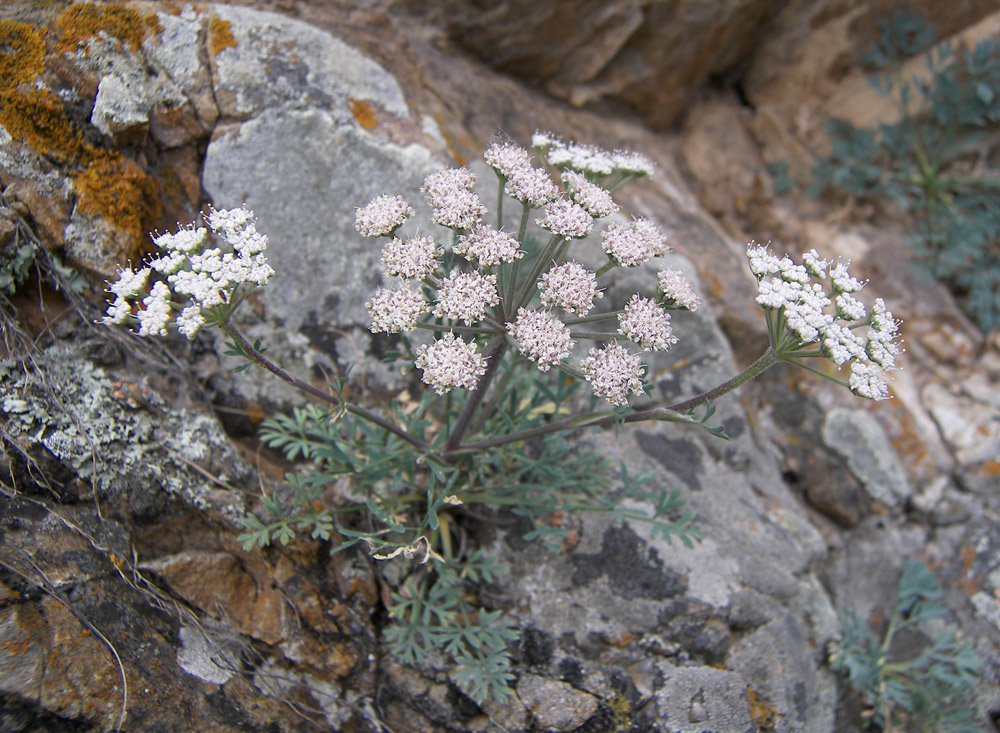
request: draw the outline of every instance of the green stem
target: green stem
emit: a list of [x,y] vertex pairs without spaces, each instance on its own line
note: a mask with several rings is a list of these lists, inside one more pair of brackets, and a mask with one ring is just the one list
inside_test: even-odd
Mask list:
[[419,322],[415,325],[421,329],[439,332],[446,332],[450,331],[458,334],[479,335],[487,335],[496,333],[497,328],[482,328],[459,326],[445,326],[437,324]]
[[496,229],[499,230],[502,228],[502,218],[504,191],[507,178],[497,172],[498,182],[498,190],[496,210]]
[[612,269],[617,264],[615,260],[609,257],[608,262],[598,269],[595,274],[595,277],[599,277]]
[[531,293],[541,272],[552,257],[556,249],[564,238],[554,233],[533,264],[530,273],[520,291],[510,307],[510,315],[514,316],[519,308],[525,306],[530,300]]
[[801,362],[792,360],[786,360],[791,364],[803,369],[823,378],[833,382],[844,387],[849,387],[849,383],[843,380],[838,379],[829,374]]
[[386,430],[414,446],[422,453],[428,451],[428,446],[421,440],[364,408],[345,402],[299,379],[265,357],[256,349],[249,342],[237,328],[227,321],[219,325],[249,357],[260,366],[297,389],[330,404],[341,407],[346,411]]
[[451,456],[461,453],[474,453],[509,443],[525,440],[556,432],[574,432],[582,429],[598,427],[608,427],[618,422],[630,423],[656,420],[667,421],[677,421],[677,415],[682,414],[736,389],[780,361],[774,352],[770,348],[752,364],[731,379],[715,388],[690,399],[665,407],[652,407],[629,414],[623,418],[607,413],[602,414],[596,413],[572,417],[488,440],[462,446],[454,445],[445,449],[445,456]]
[[587,339],[601,341],[606,341],[624,338],[619,332],[594,332],[572,331],[571,329],[570,333],[571,337],[578,340],[583,339]]
[[624,313],[624,310],[612,311],[614,312],[603,313],[575,318],[568,318],[563,321],[564,325],[571,326],[586,323],[597,322],[603,320],[609,320],[618,316]]
[[471,419],[482,402],[482,398],[496,374],[501,364],[503,356],[507,348],[506,339],[501,335],[497,335],[487,346],[484,352],[487,363],[486,371],[480,379],[475,389],[469,396],[442,450],[442,457],[446,460],[458,444],[469,425]]
[[515,370],[516,366],[513,362],[510,367],[504,373],[490,397],[483,407],[479,414],[469,428],[472,434],[478,433],[479,431],[496,410],[502,400],[507,393],[507,390]]

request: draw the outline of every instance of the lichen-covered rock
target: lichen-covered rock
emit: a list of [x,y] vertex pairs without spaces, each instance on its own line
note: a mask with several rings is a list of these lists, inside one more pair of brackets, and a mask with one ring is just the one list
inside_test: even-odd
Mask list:
[[822,435],[826,445],[841,455],[847,463],[851,471],[873,498],[890,508],[896,507],[910,496],[912,491],[902,466],[879,423],[867,411],[835,409],[828,412],[825,418]]
[[[170,495],[200,509],[213,508],[235,525],[245,510],[240,494],[220,488],[231,482],[240,483],[248,478],[251,471],[219,428],[213,416],[185,411],[174,412],[157,393],[141,383],[111,377],[72,348],[53,347],[35,357],[28,368],[10,359],[0,362],[0,383],[4,397],[0,409],[8,419],[7,431],[26,454],[42,452],[57,460],[76,480],[86,483],[82,491],[128,504],[135,514],[145,516]],[[187,468],[192,464],[201,465],[204,475],[192,474]]]

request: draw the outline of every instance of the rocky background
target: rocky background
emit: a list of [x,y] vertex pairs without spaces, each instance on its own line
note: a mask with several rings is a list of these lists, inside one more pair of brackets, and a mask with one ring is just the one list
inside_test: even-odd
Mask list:
[[[764,162],[783,158],[800,175],[825,148],[820,123],[833,113],[864,125],[892,119],[893,108],[867,87],[857,59],[875,34],[875,21],[899,3],[838,0],[569,0],[469,3],[452,0],[263,1],[214,5],[169,2],[90,5],[12,0],[0,9],[0,243],[8,253],[34,240],[41,246],[23,284],[2,305],[3,328],[0,529],[0,728],[7,730],[669,731],[730,733],[860,731],[862,706],[826,665],[826,650],[848,608],[883,625],[904,558],[928,562],[946,590],[949,625],[974,644],[983,664],[976,700],[988,732],[1000,714],[1000,337],[979,334],[942,286],[919,279],[907,263],[900,212],[774,193]],[[523,144],[537,128],[596,145],[634,149],[655,160],[658,175],[628,189],[621,203],[669,231],[679,264],[697,275],[708,309],[674,324],[681,341],[655,371],[661,396],[681,396],[713,385],[759,355],[767,340],[743,253],[748,240],[772,241],[775,250],[845,257],[904,322],[907,352],[888,403],[871,404],[800,372],[778,367],[719,406],[731,442],[666,425],[632,427],[615,441],[584,439],[683,490],[705,538],[692,548],[648,541],[644,527],[576,517],[578,543],[554,554],[523,543],[512,525],[468,519],[470,531],[513,570],[488,596],[518,621],[516,698],[509,706],[476,705],[448,681],[446,660],[416,670],[397,663],[381,641],[388,587],[370,559],[306,540],[247,554],[238,545],[239,518],[279,485],[285,465],[254,440],[261,417],[301,400],[263,373],[239,377],[213,335],[151,343],[94,323],[103,307],[102,280],[149,249],[148,232],[191,221],[205,204],[250,206],[258,214],[277,276],[242,315],[247,333],[263,339],[276,359],[316,382],[354,362],[358,387],[379,401],[408,387],[377,360],[388,344],[368,334],[363,302],[379,282],[378,251],[352,231],[354,209],[380,193],[402,193],[413,203],[425,173],[456,162],[471,165],[498,129]],[[992,0],[913,1],[944,37],[964,43],[998,34],[1000,17]]]

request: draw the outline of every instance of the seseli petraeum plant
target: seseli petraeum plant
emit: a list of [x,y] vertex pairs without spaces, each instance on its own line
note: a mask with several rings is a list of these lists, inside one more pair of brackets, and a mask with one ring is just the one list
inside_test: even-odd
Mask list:
[[[607,312],[595,309],[616,269],[644,266],[670,250],[654,221],[622,218],[611,194],[653,170],[644,156],[563,142],[552,134],[537,134],[532,141],[540,166],[535,166],[528,151],[509,141],[490,144],[484,156],[499,182],[493,219],[474,190],[475,174],[463,167],[429,174],[422,187],[445,237],[400,233],[415,210],[399,196],[381,195],[356,212],[355,227],[363,236],[381,239],[381,263],[392,283],[377,289],[366,304],[373,333],[397,334],[398,349],[386,357],[418,372],[426,388],[388,406],[363,406],[350,399],[346,373],[321,390],[288,373],[247,340],[231,319],[237,306],[272,275],[263,253],[266,242],[247,209],[213,210],[204,218],[209,228],[190,227],[154,238],[165,253],[138,270],[122,270],[106,322],[138,322],[140,335],[163,334],[172,326],[191,339],[201,327],[219,326],[230,338],[229,352],[273,373],[319,402],[264,422],[262,440],[307,467],[287,477],[288,491],[261,497],[267,517],[246,516],[245,547],[290,541],[298,530],[332,543],[333,553],[362,544],[374,559],[410,561],[384,573],[394,589],[386,638],[401,661],[422,664],[435,649],[457,661],[454,679],[476,699],[507,700],[513,678],[508,644],[516,638],[512,620],[477,592],[503,572],[498,562],[469,544],[464,519],[488,507],[508,510],[528,523],[527,537],[558,551],[570,537],[569,512],[608,511],[617,520],[645,520],[654,535],[690,545],[699,535],[676,490],[650,486],[651,477],[632,475],[623,464],[613,487],[611,465],[594,451],[566,439],[571,433],[644,421],[668,421],[700,426],[723,437],[721,429],[708,427],[713,401],[780,361],[797,364],[877,401],[889,395],[883,375],[898,352],[896,322],[880,300],[869,310],[852,295],[863,287],[840,263],[833,265],[810,251],[801,266],[753,244],[747,249],[770,333],[770,348],[747,369],[714,389],[672,405],[650,403],[644,355],[668,350],[676,341],[670,311],[696,310],[700,299],[678,269],[660,268],[657,293],[637,294]],[[592,271],[579,262],[578,249],[602,219],[601,244],[607,260]],[[806,363],[818,357],[851,367],[844,381]],[[513,201],[517,232],[503,230],[503,207]],[[579,342],[595,342],[589,350],[574,352]],[[543,236],[528,235],[532,220]],[[148,288],[153,271],[163,276]],[[576,395],[585,383],[591,394]]]

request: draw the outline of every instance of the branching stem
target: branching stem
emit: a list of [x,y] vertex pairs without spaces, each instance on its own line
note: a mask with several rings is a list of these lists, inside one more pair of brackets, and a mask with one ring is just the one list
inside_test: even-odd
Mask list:
[[255,348],[231,322],[225,321],[219,325],[255,363],[297,389],[330,404],[341,407],[348,412],[364,419],[388,431],[412,445],[423,454],[429,447],[421,440],[366,409],[349,403],[343,402],[338,398],[299,379],[268,359]]

